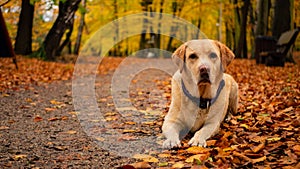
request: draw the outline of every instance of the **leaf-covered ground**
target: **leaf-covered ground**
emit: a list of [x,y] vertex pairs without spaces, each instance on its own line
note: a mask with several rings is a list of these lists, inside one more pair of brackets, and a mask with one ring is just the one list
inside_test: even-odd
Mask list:
[[[175,150],[166,150],[152,151],[145,153],[136,153],[131,159],[118,157],[97,146],[92,140],[97,143],[103,142],[105,138],[95,137],[91,138],[84,133],[77,118],[72,104],[71,87],[71,80],[73,68],[73,64],[66,64],[40,61],[35,59],[30,59],[19,57],[19,70],[16,70],[10,59],[0,59],[0,103],[1,107],[0,134],[0,165],[8,168],[21,167],[27,167],[32,168],[36,167],[49,168],[98,167],[102,168],[119,167],[128,168],[132,167],[141,168],[230,168],[300,168],[300,161],[300,76],[298,66],[289,63],[283,68],[268,67],[261,65],[256,65],[254,61],[235,59],[227,71],[235,78],[239,85],[239,105],[238,114],[232,117],[230,121],[223,123],[219,134],[208,140],[208,148],[188,147],[187,142],[190,136],[183,140],[183,147]],[[132,79],[130,89],[130,100],[138,111],[143,113],[140,118],[148,119],[143,123],[139,124],[127,117],[123,117],[115,108],[110,89],[110,85],[113,71],[123,59],[115,58],[105,58],[99,68],[100,73],[96,80],[96,90],[99,108],[101,108],[108,126],[121,134],[117,142],[122,147],[123,143],[132,142],[148,136],[160,136],[163,118],[167,112],[170,101],[170,85],[171,77],[165,73],[157,70],[142,71]],[[138,64],[148,60],[136,59],[132,64]],[[101,123],[101,121],[94,119],[93,123]],[[107,129],[101,131],[106,133]]]

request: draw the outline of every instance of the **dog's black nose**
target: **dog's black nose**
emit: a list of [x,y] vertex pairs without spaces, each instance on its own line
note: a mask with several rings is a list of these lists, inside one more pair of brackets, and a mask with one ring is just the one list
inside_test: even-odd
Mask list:
[[200,72],[200,75],[208,74],[209,70],[209,68],[207,66],[203,65],[202,64],[199,68]]

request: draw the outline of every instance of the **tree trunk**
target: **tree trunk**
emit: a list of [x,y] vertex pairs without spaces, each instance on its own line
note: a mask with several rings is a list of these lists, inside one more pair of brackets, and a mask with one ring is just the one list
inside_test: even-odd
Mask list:
[[[176,36],[176,32],[178,31],[178,26],[172,26],[171,29],[171,37],[170,37],[168,42],[167,49],[169,51],[173,51],[172,43],[175,36]],[[179,7],[179,8],[177,8],[178,4],[178,2],[174,1],[172,5],[173,7],[173,17],[175,17],[176,16],[176,12],[178,17],[180,17],[181,12],[184,6],[185,1],[182,1],[180,6]],[[178,9],[178,13],[177,14],[177,9]]]
[[274,18],[272,30],[272,35],[277,38],[279,38],[282,33],[291,29],[291,13],[290,6],[291,8],[290,0],[276,0],[274,12]]
[[[201,15],[197,16],[199,17],[197,23],[197,28],[198,28],[196,36],[198,38],[200,34],[201,27],[202,19]],[[202,0],[199,0],[199,13],[203,12],[202,11],[201,6],[202,8]]]
[[81,0],[67,0],[63,2],[59,0],[59,13],[57,18],[54,24],[48,33],[46,37],[42,47],[40,49],[40,55],[45,57],[45,59],[50,60],[55,60],[56,56],[56,53],[60,44],[61,39],[65,32],[68,28],[70,23],[74,17],[74,15],[76,11]]
[[66,33],[66,37],[62,44],[60,45],[56,52],[56,56],[60,56],[63,50],[67,45],[68,47],[68,54],[71,54],[72,53],[71,44],[71,36],[73,31],[74,23],[74,18],[73,16],[71,21],[70,21],[67,29],[70,30]]
[[12,57],[13,59],[13,61],[17,69],[18,69],[18,67],[15,53],[14,52],[11,42],[11,40],[8,33],[5,22],[4,17],[3,18],[1,7],[0,8],[0,41],[0,57]]
[[233,29],[232,33],[234,40],[233,47],[233,51],[236,53],[239,40],[240,31],[241,27],[240,29],[241,21],[240,10],[238,4],[238,0],[233,0],[234,9],[233,13],[234,11],[234,31]]
[[86,4],[86,0],[82,0],[82,5],[84,9],[84,10],[85,11],[81,12],[81,16],[80,21],[78,28],[78,32],[74,48],[74,54],[78,55],[79,53],[80,46],[82,35],[83,29],[85,24]]
[[[158,28],[157,32],[158,34],[156,35],[155,42],[155,48],[159,48],[160,50],[161,46],[161,33],[160,35],[161,29],[160,31],[161,27],[161,22],[158,23]],[[163,8],[164,0],[161,0],[160,3],[160,9],[159,18],[161,21],[163,13]]]
[[268,26],[268,22],[269,12],[271,4],[270,0],[260,0],[258,1],[257,14],[257,25],[255,33],[256,36],[261,35],[265,36],[266,34],[267,36]]
[[236,52],[236,57],[241,58],[247,58],[247,48],[246,31],[247,21],[248,11],[250,4],[250,0],[245,0],[243,5],[242,8],[242,20],[241,27],[238,44]]
[[[146,48],[146,33],[148,28],[147,27],[148,20],[147,18],[147,14],[145,13],[143,21],[143,26],[141,34],[140,43],[139,41],[139,46],[140,50],[142,50]],[[153,0],[142,0],[141,3],[142,8],[143,12],[148,12],[148,5],[152,4]]]
[[16,37],[15,46],[15,52],[16,54],[27,55],[31,53],[32,53],[32,30],[33,24],[34,8],[34,4],[32,4],[31,5],[30,0],[22,0],[22,6],[19,18],[18,28]]

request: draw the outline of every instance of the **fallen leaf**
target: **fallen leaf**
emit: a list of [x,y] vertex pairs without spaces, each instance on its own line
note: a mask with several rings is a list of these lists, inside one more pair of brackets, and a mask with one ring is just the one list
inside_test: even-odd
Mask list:
[[152,155],[142,154],[136,154],[132,157],[136,159],[140,159],[146,162],[158,162],[160,161],[156,158],[151,156]]
[[0,130],[5,130],[10,128],[6,126],[0,126]]
[[206,160],[209,156],[209,154],[197,154],[192,156],[191,156],[186,159],[185,162],[189,163],[193,163],[196,159],[197,162],[197,160],[202,161]]
[[131,164],[134,168],[144,169],[149,168],[151,168],[151,166],[148,162],[142,161],[144,162],[139,162]]
[[188,153],[193,154],[201,154],[209,152],[209,149],[204,148],[199,146],[193,146],[191,147],[190,147],[187,149],[186,150]]
[[261,157],[256,159],[251,159],[251,162],[255,164],[255,163],[262,162],[266,160],[266,156]]
[[105,141],[105,138],[101,137],[95,137],[96,140],[101,142]]
[[15,159],[16,161],[27,157],[27,155],[23,154],[17,154],[19,155],[14,155],[13,157],[14,161]]
[[159,163],[158,164],[159,167],[164,167],[168,166],[168,162],[161,162]]
[[60,102],[55,100],[51,100],[50,103],[54,105],[60,105],[64,103],[62,102]]
[[43,120],[42,117],[38,116],[37,116],[35,117],[34,118],[34,122],[38,122]]
[[158,154],[158,157],[162,158],[166,158],[171,157],[171,154]]
[[262,150],[265,146],[265,142],[263,142],[258,145],[258,146],[251,148],[254,153],[256,153]]
[[48,121],[56,121],[62,119],[59,117],[51,117],[53,118],[49,118]]
[[274,142],[281,140],[281,137],[270,137],[272,138],[267,138],[267,141]]
[[63,133],[72,134],[76,134],[78,132],[74,130],[70,130]]
[[182,162],[177,162],[171,166],[173,167],[171,168],[182,168],[186,165]]
[[45,111],[49,112],[54,111],[57,109],[55,108],[45,108]]

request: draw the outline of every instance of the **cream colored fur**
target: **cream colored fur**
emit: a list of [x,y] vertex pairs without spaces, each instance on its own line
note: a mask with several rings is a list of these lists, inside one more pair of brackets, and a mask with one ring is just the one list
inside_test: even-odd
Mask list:
[[[162,128],[163,134],[166,138],[163,144],[164,149],[165,148],[181,147],[180,140],[189,132],[193,132],[194,134],[193,138],[189,141],[189,144],[195,146],[206,146],[206,140],[217,133],[221,124],[228,112],[235,114],[237,112],[238,96],[238,86],[234,79],[228,74],[224,73],[228,65],[234,57],[234,55],[231,50],[219,42],[206,39],[201,40],[194,40],[187,42],[179,47],[174,53],[172,57],[179,70],[174,75],[172,81],[172,100],[169,111],[164,120]],[[206,109],[201,109],[184,94],[182,90],[182,82],[185,84],[186,88],[190,94],[196,97],[201,97],[209,99],[213,98],[217,95],[217,90],[222,79],[225,81],[225,86],[221,91],[216,101],[211,106]],[[201,77],[200,70],[200,66],[208,68],[209,82],[203,80],[204,77]]]

